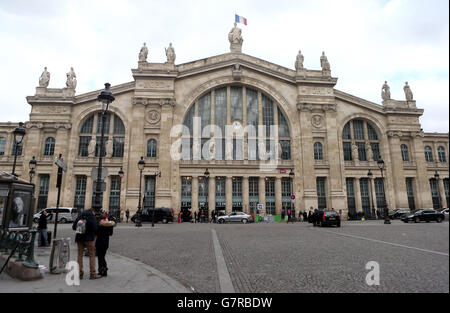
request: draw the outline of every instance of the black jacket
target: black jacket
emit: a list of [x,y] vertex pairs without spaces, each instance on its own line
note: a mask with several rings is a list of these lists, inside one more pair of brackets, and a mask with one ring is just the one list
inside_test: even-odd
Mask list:
[[47,219],[50,215],[41,214],[39,218],[38,227],[38,229],[47,229]]
[[113,227],[111,226],[104,226],[100,225],[98,226],[96,243],[95,245],[97,249],[107,250],[109,246],[109,238],[113,233]]
[[77,224],[80,219],[86,219],[86,230],[84,234],[76,234],[75,238],[75,242],[85,242],[94,241],[97,231],[98,227],[96,218],[90,210],[86,210],[81,213],[75,220],[72,226],[72,230],[76,230]]

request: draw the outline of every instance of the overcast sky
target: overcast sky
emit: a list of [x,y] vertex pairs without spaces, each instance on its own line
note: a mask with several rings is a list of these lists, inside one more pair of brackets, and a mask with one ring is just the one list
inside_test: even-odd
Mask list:
[[51,77],[49,88],[65,88],[66,74],[73,66],[78,80],[77,95],[102,88],[105,81],[115,85],[132,81],[131,68],[137,68],[138,53],[144,41],[149,48],[148,62],[166,62],[164,49],[172,41],[177,57],[175,64],[187,62],[229,52],[228,33],[233,26],[235,13],[247,18],[248,26],[238,24],[243,31],[243,53],[251,55],[294,70],[295,57],[300,48],[305,58],[304,66],[309,69],[320,69],[320,55],[324,50],[330,63],[333,77],[338,77],[337,89],[376,103],[381,104],[381,86],[387,79],[393,99],[404,100],[403,85],[408,80],[418,107],[426,110],[420,120],[425,132],[449,132],[449,0],[319,0],[191,1],[115,0],[102,1],[92,0],[56,1],[0,0],[0,122],[16,122],[29,120],[30,107],[25,97],[34,93],[44,66],[48,67]]

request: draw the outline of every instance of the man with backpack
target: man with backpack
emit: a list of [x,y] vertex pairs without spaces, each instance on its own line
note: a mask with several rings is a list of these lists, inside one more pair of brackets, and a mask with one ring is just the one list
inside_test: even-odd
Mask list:
[[73,224],[72,229],[76,231],[75,241],[77,244],[78,251],[78,255],[77,260],[79,265],[80,279],[82,279],[84,274],[83,269],[83,251],[85,247],[87,248],[89,255],[90,275],[90,279],[94,279],[101,278],[101,275],[96,274],[95,247],[95,238],[98,228],[97,221],[91,209],[82,212],[75,220]]

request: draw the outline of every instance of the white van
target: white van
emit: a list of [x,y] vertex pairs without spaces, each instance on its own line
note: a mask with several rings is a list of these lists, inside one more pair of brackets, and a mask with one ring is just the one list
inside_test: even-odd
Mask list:
[[[74,208],[61,207],[59,208],[58,209],[58,223],[62,223],[73,222],[76,218],[78,215],[78,209]],[[34,215],[33,220],[36,223],[38,223],[40,217],[42,212],[45,210],[47,213],[48,218],[47,221],[53,223],[54,223],[56,216],[56,208],[52,207],[53,208],[49,208],[43,209]]]

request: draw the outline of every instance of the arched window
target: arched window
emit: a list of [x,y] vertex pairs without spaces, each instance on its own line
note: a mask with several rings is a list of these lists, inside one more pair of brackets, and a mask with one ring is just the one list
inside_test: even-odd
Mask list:
[[147,157],[156,157],[157,155],[157,143],[155,139],[149,139],[147,142]]
[[[346,161],[353,161],[352,149],[354,144],[358,149],[358,161],[377,161],[380,157],[380,148],[379,137],[374,127],[367,121],[360,119],[355,119],[350,121],[344,126],[342,134],[344,159]],[[372,159],[370,159],[370,154],[372,154]]]
[[[279,157],[283,160],[291,160],[291,143],[289,123],[285,113],[281,109],[269,96],[260,91],[242,86],[235,85],[231,86],[222,86],[212,89],[198,98],[187,112],[183,123],[186,127],[181,140],[181,159],[186,160],[199,159],[232,160],[243,160],[246,155],[248,160],[273,159]],[[193,139],[194,123],[197,119],[200,123],[199,134],[201,138],[197,141]],[[234,134],[228,143],[226,134],[228,128]],[[213,122],[212,128],[213,132],[206,128],[204,128]],[[275,142],[275,136],[278,130],[279,143]],[[281,153],[275,154],[276,149],[281,146]],[[262,136],[266,137],[264,142],[259,142]],[[263,128],[258,129],[262,121]],[[226,126],[230,123],[230,128]]]
[[315,142],[314,145],[314,159],[317,160],[323,160],[323,147],[322,143],[318,142]]
[[440,146],[438,148],[438,154],[439,162],[446,163],[446,155],[444,147]]
[[55,140],[53,137],[47,137],[45,141],[44,151],[43,155],[46,156],[51,156],[54,154]]
[[410,161],[409,155],[408,146],[404,144],[401,145],[401,149],[402,157],[403,161],[408,162]]
[[430,146],[426,146],[425,149],[425,157],[427,162],[435,162],[433,161],[433,157],[432,148]]
[[[82,124],[80,130],[78,155],[82,157],[89,157],[89,144],[92,139],[96,139],[95,153],[95,157],[98,157],[100,153],[100,146],[102,126],[102,113],[92,113]],[[112,139],[113,145],[112,157],[123,157],[124,152],[125,132],[125,127],[122,120],[114,113],[110,112],[105,114],[104,118],[105,120],[104,129],[103,156],[107,155],[106,146],[106,142]],[[98,126],[94,130],[94,125]],[[113,127],[109,126],[113,123]]]
[[6,139],[4,137],[0,137],[0,155],[4,155],[5,153]]

